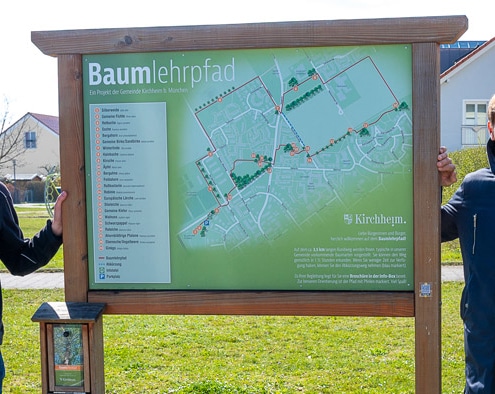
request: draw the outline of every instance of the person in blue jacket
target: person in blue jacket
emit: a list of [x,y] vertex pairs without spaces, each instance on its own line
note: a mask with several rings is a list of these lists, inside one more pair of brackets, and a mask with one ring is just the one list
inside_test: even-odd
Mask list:
[[[33,272],[47,264],[57,252],[62,243],[62,216],[61,205],[67,196],[67,192],[62,192],[57,199],[54,209],[54,215],[53,220],[48,220],[45,226],[31,239],[25,238],[19,224],[18,217],[14,208],[12,197],[7,188],[4,184],[0,182],[0,259],[9,271],[14,275],[23,276]],[[5,368],[2,355],[0,351],[0,394],[2,391],[2,385],[5,374]],[[1,287],[0,290],[0,345],[3,341],[4,328],[2,320],[2,306]]]
[[467,175],[448,203],[441,207],[441,234],[442,242],[459,238],[463,262],[465,283],[461,298],[460,312],[464,325],[465,370],[465,393],[495,393],[495,254],[492,235],[495,219],[495,94],[488,104],[488,129],[491,137],[487,144],[487,151],[489,167],[481,169]]

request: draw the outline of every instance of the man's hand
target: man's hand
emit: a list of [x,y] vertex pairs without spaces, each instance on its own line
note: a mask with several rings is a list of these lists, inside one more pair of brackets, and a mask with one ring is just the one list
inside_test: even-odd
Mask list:
[[62,205],[63,201],[67,198],[67,192],[63,191],[60,194],[57,198],[54,208],[54,214],[51,229],[52,227],[52,232],[57,236],[61,236],[63,231],[62,222]]
[[441,186],[449,186],[457,181],[457,176],[455,171],[456,167],[450,158],[447,153],[447,148],[442,146],[439,151],[439,154],[437,158],[437,167],[440,177],[440,182]]

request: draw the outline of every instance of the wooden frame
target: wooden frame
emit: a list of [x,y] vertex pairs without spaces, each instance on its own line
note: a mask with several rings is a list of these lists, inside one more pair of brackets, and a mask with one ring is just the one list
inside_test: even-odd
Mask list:
[[[397,316],[415,317],[416,331],[416,391],[421,393],[440,392],[440,313],[441,293],[439,219],[440,193],[436,168],[436,158],[440,142],[440,79],[439,44],[455,42],[467,29],[467,19],[463,16],[335,21],[290,22],[235,25],[195,26],[43,32],[32,32],[32,41],[46,54],[58,57],[59,73],[60,130],[62,186],[71,196],[64,205],[64,231],[65,291],[67,301],[107,303],[105,313],[118,314],[235,314]],[[86,233],[85,169],[84,161],[82,75],[82,54],[123,53],[184,50],[218,49],[356,45],[365,44],[393,44],[412,43],[413,61],[414,231],[415,292],[273,292],[261,291],[241,292],[219,291],[90,291],[88,285],[88,251]]]

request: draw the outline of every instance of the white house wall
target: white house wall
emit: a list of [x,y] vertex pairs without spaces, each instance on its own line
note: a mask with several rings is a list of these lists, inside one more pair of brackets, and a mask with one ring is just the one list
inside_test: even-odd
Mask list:
[[19,173],[36,174],[46,174],[46,171],[42,168],[45,166],[58,166],[60,161],[59,146],[59,136],[55,134],[52,130],[41,124],[37,128],[33,128],[33,131],[37,131],[37,145],[36,149],[28,149],[23,158],[22,163],[18,170]]
[[[15,172],[18,174],[33,174],[46,175],[46,171],[43,167],[50,166],[58,166],[60,162],[59,143],[59,136],[52,130],[28,114],[24,124],[22,119],[17,122],[20,126],[15,125],[12,127],[23,127],[23,133],[30,131],[36,131],[36,148],[25,150],[21,155],[16,158],[16,165]],[[4,165],[1,170],[1,176],[8,174],[12,175],[14,172],[13,164],[11,165]]]
[[465,99],[474,101],[481,100],[488,101],[495,92],[495,43],[491,44],[463,64],[459,65],[457,69],[453,68],[451,72],[447,71],[441,81],[441,144],[447,147],[451,151],[460,150],[462,147],[462,135],[461,126],[463,122],[463,108]]

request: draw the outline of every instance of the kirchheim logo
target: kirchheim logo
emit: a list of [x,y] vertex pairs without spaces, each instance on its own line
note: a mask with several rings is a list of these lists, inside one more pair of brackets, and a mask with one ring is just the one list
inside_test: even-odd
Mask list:
[[349,225],[353,223],[353,215],[351,214],[344,214],[344,220],[345,224]]
[[353,214],[344,214],[343,219],[345,224],[350,225],[352,224],[357,225],[388,225],[393,227],[396,225],[406,224],[406,220],[402,216],[398,216],[379,214],[374,214],[357,213]]

